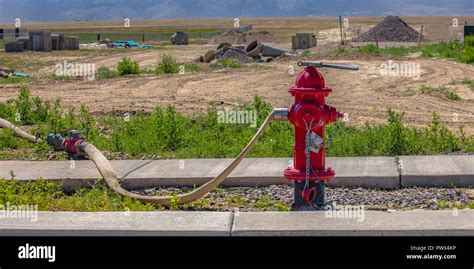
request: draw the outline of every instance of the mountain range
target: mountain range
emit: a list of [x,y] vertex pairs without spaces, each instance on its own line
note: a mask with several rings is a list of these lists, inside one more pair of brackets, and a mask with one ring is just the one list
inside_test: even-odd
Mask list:
[[455,16],[467,16],[474,15],[474,0],[399,0],[395,1],[385,0],[239,0],[62,0],[0,0],[0,22],[10,22],[20,17],[22,21],[36,21],[40,22],[49,21],[100,20],[110,20],[127,18],[136,19],[165,19],[174,18],[178,19],[191,18],[260,17],[296,16],[382,16],[389,15],[412,16],[428,16],[432,15]]

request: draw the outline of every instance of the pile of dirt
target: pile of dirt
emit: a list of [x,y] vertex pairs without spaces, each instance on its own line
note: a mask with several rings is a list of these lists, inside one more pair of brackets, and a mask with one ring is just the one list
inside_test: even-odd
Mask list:
[[245,32],[238,30],[228,30],[217,36],[213,37],[209,40],[209,44],[219,44],[223,43],[238,44],[247,44],[253,41],[268,42],[274,42],[274,37],[270,32],[266,31],[253,31]]
[[419,40],[420,34],[400,18],[397,16],[386,16],[384,20],[368,31],[360,35],[351,41],[358,42],[371,42],[375,41],[384,42],[414,42]]

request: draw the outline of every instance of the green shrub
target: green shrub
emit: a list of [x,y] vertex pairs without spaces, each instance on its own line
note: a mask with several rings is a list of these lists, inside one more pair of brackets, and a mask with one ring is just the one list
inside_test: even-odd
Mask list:
[[464,45],[470,47],[474,47],[474,35],[471,35],[464,37]]
[[138,74],[139,72],[139,66],[138,62],[133,61],[130,59],[126,57],[119,62],[117,66],[117,70],[120,76],[131,74]]
[[103,67],[98,68],[97,73],[97,79],[108,79],[118,77],[119,75],[118,71],[112,70],[106,67],[102,66]]
[[464,63],[474,63],[474,47],[468,47],[466,46],[463,50],[463,58],[462,58]]
[[172,56],[168,54],[163,54],[155,69],[156,74],[172,74],[177,73],[179,72],[179,68],[180,66]]

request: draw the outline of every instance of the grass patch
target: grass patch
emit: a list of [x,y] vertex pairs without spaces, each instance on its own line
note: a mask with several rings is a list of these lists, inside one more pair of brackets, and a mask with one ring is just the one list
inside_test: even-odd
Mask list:
[[462,99],[460,97],[455,91],[443,86],[437,87],[436,88],[428,86],[423,86],[420,90],[421,93],[430,95],[439,96],[445,99],[456,101],[458,101]]
[[4,180],[0,179],[0,204],[23,205],[37,205],[39,211],[75,211],[86,212],[109,211],[148,211],[162,209],[160,205],[142,203],[138,200],[118,195],[113,192],[106,186],[98,185],[91,189],[82,188],[72,193],[65,193],[62,189],[62,183],[57,183],[47,182],[42,179],[36,181],[25,183],[18,182],[17,180]]
[[14,42],[17,40],[13,39],[0,39],[0,49],[5,49],[5,44],[10,42]]
[[373,44],[369,44],[369,45],[358,47],[357,50],[360,53],[367,54],[386,55],[398,57],[406,56],[410,54],[411,53],[419,51],[419,47],[394,47],[380,48]]
[[261,195],[258,200],[252,204],[255,207],[260,209],[264,209],[266,211],[288,211],[290,210],[289,206],[286,205],[278,201],[275,201],[270,199],[265,195]]
[[[125,153],[134,158],[148,157],[168,159],[183,158],[230,158],[236,156],[254,135],[257,129],[247,124],[228,124],[219,122],[217,110],[211,107],[206,114],[191,116],[182,115],[171,106],[164,108],[157,107],[151,114],[136,113],[126,120],[119,113],[98,118],[91,115],[85,105],[78,111],[62,108],[59,99],[52,103],[42,101],[36,97],[31,97],[27,87],[22,87],[18,97],[0,105],[0,118],[4,118],[18,125],[30,125],[29,132],[45,137],[50,133],[68,134],[66,130],[70,129],[85,130],[86,139],[104,151]],[[383,156],[437,154],[463,152],[474,153],[474,136],[457,136],[452,133],[441,123],[438,115],[434,113],[431,124],[423,129],[418,129],[403,124],[403,115],[387,109],[388,122],[381,124],[367,124],[362,127],[353,127],[340,122],[327,126],[327,138],[337,126],[338,131],[329,147],[328,156]],[[251,151],[248,157],[288,157],[293,155],[294,127],[288,122],[276,122],[271,124]],[[10,130],[0,130],[0,157],[8,159],[18,156],[27,157],[33,153],[44,159],[51,149],[45,142],[34,144],[14,136]],[[252,102],[243,104],[237,109],[257,112],[257,126],[261,124],[271,110],[271,105],[256,96]]]
[[307,57],[311,55],[311,51],[307,49],[303,50],[303,51],[300,56],[305,57]]
[[447,41],[443,41],[431,44],[424,44],[420,46],[404,47],[394,47],[380,48],[373,44],[362,46],[357,48],[356,52],[364,54],[383,55],[398,57],[403,57],[415,52],[421,52],[421,56],[427,58],[438,57],[450,59],[458,62],[470,64],[470,63],[474,63],[474,50],[473,41],[469,38],[463,43],[457,40]]
[[119,77],[120,75],[118,71],[112,70],[106,67],[102,66],[103,67],[98,68],[96,77],[100,80],[101,79],[107,79]]
[[26,77],[9,76],[8,78],[0,78],[0,84],[16,84],[23,83],[27,84],[29,83],[33,83],[37,81],[37,78],[32,76]]
[[470,209],[474,209],[474,201],[471,201],[467,204],[454,203],[450,201],[441,201],[437,203],[437,204],[440,209],[451,209],[455,208],[460,209],[466,209],[466,208]]
[[239,68],[243,65],[238,60],[230,58],[226,58],[219,61],[219,63],[225,67],[234,68]]
[[465,85],[467,85],[473,92],[474,90],[474,80],[465,79],[460,82]]

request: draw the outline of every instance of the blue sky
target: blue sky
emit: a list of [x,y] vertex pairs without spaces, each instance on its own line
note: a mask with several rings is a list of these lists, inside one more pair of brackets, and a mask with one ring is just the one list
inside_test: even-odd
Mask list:
[[83,20],[105,20],[129,18],[138,19],[183,18],[242,17],[303,16],[335,16],[339,15],[352,16],[383,16],[387,15],[416,16],[442,15],[447,16],[474,16],[474,0],[339,0],[67,0],[63,1],[57,0],[0,0],[0,22],[10,22],[19,17],[24,21],[60,21]]

